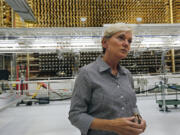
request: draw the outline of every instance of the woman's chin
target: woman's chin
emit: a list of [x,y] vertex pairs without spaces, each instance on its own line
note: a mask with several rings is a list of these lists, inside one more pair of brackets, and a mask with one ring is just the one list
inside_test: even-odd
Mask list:
[[119,55],[119,57],[120,61],[121,59],[125,59],[127,56],[127,54],[123,54]]

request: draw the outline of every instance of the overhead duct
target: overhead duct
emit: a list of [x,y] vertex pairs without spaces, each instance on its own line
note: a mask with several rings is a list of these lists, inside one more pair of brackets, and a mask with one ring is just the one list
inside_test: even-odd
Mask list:
[[14,11],[19,14],[21,18],[25,21],[35,22],[36,20],[32,10],[28,4],[26,0],[5,0],[10,7],[13,8]]

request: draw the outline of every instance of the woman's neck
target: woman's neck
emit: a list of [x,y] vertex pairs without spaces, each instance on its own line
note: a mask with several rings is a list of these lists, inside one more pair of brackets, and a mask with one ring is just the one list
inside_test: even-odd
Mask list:
[[106,54],[106,55],[103,56],[103,60],[109,65],[112,71],[112,74],[116,75],[118,70],[117,71],[117,66],[119,61],[114,58],[111,57]]

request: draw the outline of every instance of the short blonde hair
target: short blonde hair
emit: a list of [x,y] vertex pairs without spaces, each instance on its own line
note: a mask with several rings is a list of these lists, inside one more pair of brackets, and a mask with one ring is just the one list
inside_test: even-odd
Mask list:
[[[111,26],[107,26],[107,28],[105,28],[104,34],[102,40],[104,39],[108,39],[112,37],[115,33],[123,31],[126,31],[124,32],[128,31],[132,32],[133,30],[131,29],[133,28],[128,25],[129,24],[121,23],[116,23],[114,24],[109,25]],[[105,52],[106,50],[107,49],[102,47],[103,51],[103,55]]]
[[116,33],[122,31],[131,31],[132,33],[132,29],[129,25],[128,27],[128,24],[122,23],[114,23],[116,24],[112,24],[105,29],[103,37],[108,38],[109,38]]

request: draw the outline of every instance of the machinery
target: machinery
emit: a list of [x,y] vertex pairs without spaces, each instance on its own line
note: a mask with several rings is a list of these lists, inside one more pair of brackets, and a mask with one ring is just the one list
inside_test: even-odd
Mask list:
[[[180,86],[176,85],[169,85],[168,83],[168,79],[166,75],[167,73],[166,69],[165,56],[167,52],[166,50],[162,53],[161,60],[161,72],[162,76],[161,77],[161,82],[160,80],[158,87],[159,87],[158,91],[159,90],[161,94],[161,99],[159,99],[158,100],[157,95],[155,91],[156,99],[156,104],[157,102],[160,108],[161,108],[160,111],[168,112],[169,111],[168,109],[168,105],[174,105],[176,109],[177,107],[180,103],[180,100],[178,98],[178,91],[180,91]],[[176,94],[170,95],[167,94],[167,90],[171,90],[169,89],[177,91],[174,93]],[[175,99],[174,97],[175,95]]]
[[[51,102],[49,101],[63,100],[70,99],[71,97],[72,92],[67,89],[58,89],[57,91],[52,89],[49,84],[49,82],[47,82],[47,84],[44,82],[34,82],[37,83],[36,89],[32,94],[30,93],[26,94],[26,98],[25,98],[16,104],[18,107],[21,104],[30,105],[39,103],[37,104],[48,104]],[[54,94],[58,96],[58,98],[52,96],[50,95]]]

